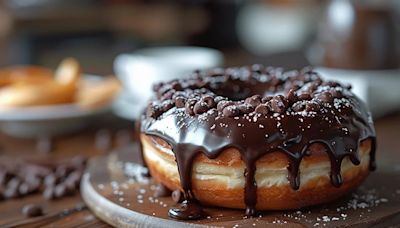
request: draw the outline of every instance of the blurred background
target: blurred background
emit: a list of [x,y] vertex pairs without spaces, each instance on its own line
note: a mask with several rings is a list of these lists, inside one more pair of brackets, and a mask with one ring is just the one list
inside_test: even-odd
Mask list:
[[117,54],[134,51],[140,48],[152,46],[183,45],[192,45],[216,48],[225,54],[225,65],[242,65],[254,62],[296,68],[311,64],[330,67],[360,69],[383,69],[398,68],[400,63],[399,31],[400,27],[399,10],[400,1],[364,1],[336,0],[326,1],[314,0],[296,1],[292,0],[228,1],[190,0],[169,1],[153,0],[148,1],[138,0],[3,0],[0,10],[0,62],[2,66],[12,64],[36,64],[54,67],[64,56],[74,56],[85,66],[85,70],[92,73],[113,73],[113,62]]

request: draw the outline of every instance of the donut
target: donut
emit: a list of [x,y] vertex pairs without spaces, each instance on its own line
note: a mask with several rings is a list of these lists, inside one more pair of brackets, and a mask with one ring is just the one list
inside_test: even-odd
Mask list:
[[281,68],[267,67],[260,65],[247,66],[194,72],[186,78],[157,84],[153,87],[155,95],[140,120],[140,139],[142,147],[142,156],[153,178],[171,190],[178,189],[183,192],[184,201],[169,210],[169,216],[176,219],[199,219],[207,216],[201,205],[245,209],[246,216],[255,216],[259,210],[277,210],[296,209],[329,202],[335,200],[357,188],[375,167],[375,154],[376,136],[371,115],[363,102],[351,92],[351,86],[332,81],[325,81],[311,68],[305,68],[301,70],[285,71]]

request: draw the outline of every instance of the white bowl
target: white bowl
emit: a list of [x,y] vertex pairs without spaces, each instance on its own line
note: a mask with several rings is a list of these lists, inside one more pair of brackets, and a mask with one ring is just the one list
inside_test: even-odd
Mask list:
[[189,73],[197,69],[202,70],[222,66],[223,62],[223,54],[216,50],[210,48],[185,46],[175,47],[157,47],[141,49],[129,54],[122,54],[117,57],[114,62],[114,71],[119,78],[123,85],[125,92],[137,101],[137,105],[143,108],[152,95],[152,86],[156,83],[162,81],[167,81],[184,77]]
[[400,110],[400,69],[382,70],[357,70],[341,69],[321,67],[317,67],[315,70],[325,79],[334,80],[344,83],[352,84],[352,91],[368,105],[375,119],[386,114]]
[[[88,109],[82,108],[76,104],[64,104],[60,105],[55,105],[11,108],[0,108],[0,131],[13,136],[27,138],[34,138],[44,136],[51,136],[74,132],[83,128],[89,124],[93,118],[93,117],[105,112],[110,109],[111,104],[106,104],[100,107]],[[83,75],[84,79],[90,81],[95,81],[102,80],[102,77],[93,75]]]

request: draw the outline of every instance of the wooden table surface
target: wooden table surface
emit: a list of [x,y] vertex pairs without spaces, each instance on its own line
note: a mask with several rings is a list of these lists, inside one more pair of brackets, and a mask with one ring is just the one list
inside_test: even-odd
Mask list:
[[[105,153],[95,147],[96,132],[100,129],[107,129],[112,133],[113,145],[116,146],[117,134],[121,129],[126,130],[133,131],[133,124],[129,122],[113,120],[101,122],[100,126],[90,128],[78,133],[60,137],[54,138],[54,150],[50,153],[41,153],[37,151],[35,140],[19,139],[0,134],[0,156],[31,157],[40,158],[50,160],[57,160],[77,155],[92,156],[100,155]],[[14,222],[23,222],[26,220],[21,213],[22,206],[28,203],[36,203],[42,205],[46,213],[58,213],[82,203],[81,197],[77,194],[74,196],[66,197],[62,199],[50,201],[45,200],[39,195],[33,195],[20,199],[4,201],[0,201],[0,227],[7,223]],[[377,153],[378,167],[381,163],[397,165],[400,169],[400,132],[400,113],[375,120],[378,139],[378,149]],[[87,209],[82,210],[63,217],[41,221],[41,226],[52,227],[108,227],[108,225],[99,220]]]

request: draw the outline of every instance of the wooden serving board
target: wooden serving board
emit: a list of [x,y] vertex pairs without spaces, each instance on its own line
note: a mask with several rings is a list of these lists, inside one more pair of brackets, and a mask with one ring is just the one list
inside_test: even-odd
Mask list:
[[278,226],[287,227],[345,227],[349,226],[358,227],[399,227],[400,223],[400,166],[378,167],[378,171],[372,173],[364,184],[356,191],[338,202],[300,210],[288,211],[267,211],[254,218],[244,218],[244,210],[238,210],[204,207],[209,216],[205,219],[194,221],[179,221],[168,218],[168,209],[175,204],[170,197],[161,197],[157,198],[153,196],[155,184],[151,179],[142,177],[140,173],[143,168],[134,161],[137,153],[136,145],[134,144],[129,147],[117,151],[106,157],[93,158],[89,163],[89,168],[82,181],[81,188],[81,194],[88,207],[101,219],[113,226],[126,227],[202,227],[206,226],[227,227],[274,227]]

